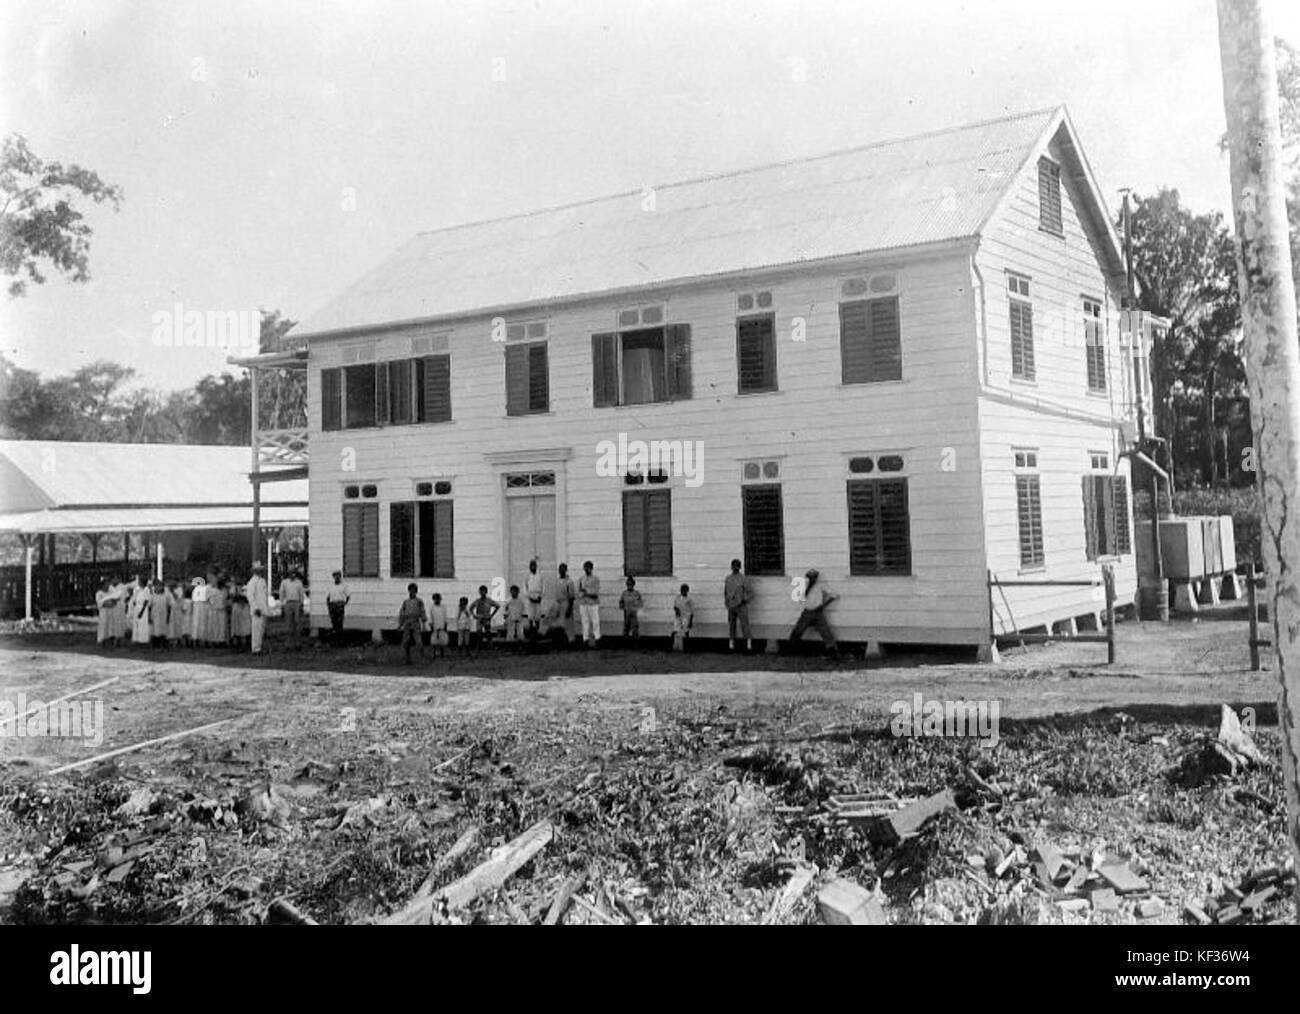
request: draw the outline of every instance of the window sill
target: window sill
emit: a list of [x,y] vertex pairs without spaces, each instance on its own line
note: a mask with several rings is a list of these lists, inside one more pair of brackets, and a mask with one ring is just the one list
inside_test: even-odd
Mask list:
[[1046,564],[1037,565],[1022,567],[1017,571],[1018,576],[1033,575],[1042,575],[1047,573]]
[[524,419],[538,417],[554,416],[556,414],[553,409],[549,409],[522,413],[511,414],[507,412],[504,417],[506,420],[515,419]]
[[1038,384],[1036,377],[1031,378],[1012,375],[1009,379],[1012,384],[1028,387],[1037,388]]
[[736,396],[745,398],[784,394],[786,392],[779,388],[773,388],[771,389],[745,391],[737,391]]
[[1089,397],[1101,400],[1102,399],[1109,401],[1110,396],[1110,392],[1104,388],[1100,389],[1088,387],[1086,393]]
[[841,381],[841,389],[872,387],[886,385],[902,386],[907,382],[905,377],[896,379],[859,381],[848,382]]
[[1050,235],[1062,240],[1065,239],[1064,229],[1058,230],[1040,224],[1037,230],[1045,234]]

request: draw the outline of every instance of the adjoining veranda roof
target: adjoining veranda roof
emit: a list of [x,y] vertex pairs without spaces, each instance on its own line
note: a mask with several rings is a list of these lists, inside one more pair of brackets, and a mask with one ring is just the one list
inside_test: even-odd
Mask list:
[[919,247],[977,237],[1014,184],[1019,171],[1057,136],[1072,163],[1067,170],[1098,207],[1086,209],[1101,230],[1110,234],[1111,260],[1119,260],[1113,230],[1064,108],[1057,107],[794,161],[419,234],[290,333],[296,339],[543,304],[880,251]]
[[[248,447],[227,446],[0,440],[0,531],[19,534],[199,530],[252,527],[251,451]],[[307,525],[307,479],[264,484],[260,520],[267,526]]]

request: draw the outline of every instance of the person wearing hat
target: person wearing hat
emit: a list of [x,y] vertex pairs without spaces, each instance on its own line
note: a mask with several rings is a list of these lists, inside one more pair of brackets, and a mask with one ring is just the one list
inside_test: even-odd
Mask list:
[[343,633],[344,625],[345,608],[350,600],[350,594],[348,588],[341,580],[342,572],[336,569],[332,574],[332,582],[326,593],[326,600],[327,608],[334,638],[339,639]]
[[838,599],[819,578],[819,571],[815,568],[810,568],[806,573],[806,580],[803,596],[803,609],[790,635],[791,644],[799,642],[807,629],[811,627],[818,632],[828,653],[834,655],[838,655],[838,650],[833,632],[825,615],[826,608]]
[[269,602],[267,582],[264,576],[264,566],[259,560],[252,563],[252,574],[245,586],[245,595],[251,615],[251,625],[250,640],[252,654],[262,654]]
[[299,571],[296,567],[291,569],[287,578],[282,579],[279,589],[279,596],[283,609],[291,644],[295,648],[300,647],[300,641],[305,590]]

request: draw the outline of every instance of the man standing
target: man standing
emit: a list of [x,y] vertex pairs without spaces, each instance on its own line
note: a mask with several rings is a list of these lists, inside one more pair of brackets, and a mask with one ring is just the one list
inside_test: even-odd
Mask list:
[[538,629],[541,613],[541,606],[543,595],[543,578],[539,572],[537,559],[532,559],[529,563],[529,571],[524,587],[526,616],[529,630],[535,633]]
[[825,615],[826,608],[838,599],[819,579],[819,571],[815,568],[810,568],[806,573],[806,582],[803,601],[803,609],[790,635],[791,644],[799,642],[806,630],[811,627],[819,633],[828,654],[838,657],[838,650],[833,632]]
[[244,587],[250,613],[250,641],[252,654],[260,655],[262,651],[269,606],[268,587],[264,575],[264,566],[259,560],[252,563],[252,575]]
[[600,629],[599,604],[600,580],[594,573],[594,565],[590,560],[583,563],[583,574],[578,583],[578,596],[583,640],[590,647],[598,647],[601,634]]
[[555,598],[558,609],[557,621],[559,626],[563,629],[566,641],[571,646],[574,640],[574,611],[577,594],[575,583],[568,575],[567,563],[559,563],[558,568],[558,577],[555,589]]
[[279,590],[279,595],[288,629],[291,645],[295,648],[300,647],[300,641],[305,590],[297,568],[292,568],[288,577],[282,580]]
[[735,651],[737,629],[738,625],[746,643],[746,650],[752,652],[753,648],[748,612],[748,605],[754,596],[752,582],[748,575],[742,573],[742,562],[734,558],[731,562],[731,572],[726,578],[724,584],[724,600],[727,611],[728,623],[729,649]]
[[341,580],[342,572],[337,570],[332,573],[332,583],[329,587],[326,594],[326,602],[334,640],[340,639],[344,628],[345,609],[350,600],[350,595],[347,587]]

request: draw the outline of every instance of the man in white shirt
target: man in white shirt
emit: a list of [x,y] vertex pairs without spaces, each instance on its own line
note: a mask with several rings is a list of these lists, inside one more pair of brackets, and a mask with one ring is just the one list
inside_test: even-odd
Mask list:
[[292,646],[296,648],[300,647],[303,607],[305,596],[305,589],[298,570],[294,567],[287,578],[282,579],[279,591],[279,595]]
[[833,632],[825,615],[826,608],[838,599],[819,578],[819,571],[815,568],[810,568],[807,572],[803,600],[803,609],[790,635],[792,645],[800,641],[805,631],[810,627],[816,630],[820,636],[828,653],[838,657],[838,650]]
[[332,573],[332,582],[328,587],[326,594],[326,602],[333,636],[336,640],[340,638],[343,632],[345,611],[346,606],[350,600],[350,594],[348,588],[341,580],[342,572],[337,570]]
[[541,607],[544,589],[542,576],[539,571],[537,559],[529,561],[529,572],[525,580],[525,609],[529,631],[537,632],[542,610]]
[[583,563],[583,574],[578,583],[578,599],[583,640],[590,647],[598,647],[601,635],[599,609],[600,578],[594,574],[594,565],[591,560]]
[[268,587],[264,575],[264,565],[259,561],[252,564],[252,575],[245,586],[245,592],[250,612],[251,640],[251,650],[253,654],[261,654],[262,650],[269,606]]

